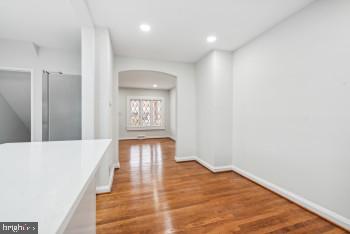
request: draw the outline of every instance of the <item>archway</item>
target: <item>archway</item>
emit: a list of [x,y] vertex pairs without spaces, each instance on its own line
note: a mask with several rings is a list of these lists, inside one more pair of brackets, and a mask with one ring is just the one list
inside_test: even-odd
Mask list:
[[118,118],[117,128],[118,140],[148,139],[161,138],[169,138],[175,141],[175,156],[176,154],[177,122],[177,77],[171,74],[163,72],[150,70],[138,70],[127,70],[118,72],[118,78],[117,107],[118,111],[117,120]]

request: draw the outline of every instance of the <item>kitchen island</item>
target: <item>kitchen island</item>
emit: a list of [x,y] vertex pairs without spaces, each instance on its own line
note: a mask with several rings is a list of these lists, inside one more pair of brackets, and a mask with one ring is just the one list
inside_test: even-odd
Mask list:
[[47,234],[56,233],[85,233],[87,234],[96,232],[96,197],[95,176],[101,162],[107,149],[111,144],[111,140],[83,140],[80,141],[42,142],[20,143],[12,143],[0,145],[0,222],[38,222],[39,233]]

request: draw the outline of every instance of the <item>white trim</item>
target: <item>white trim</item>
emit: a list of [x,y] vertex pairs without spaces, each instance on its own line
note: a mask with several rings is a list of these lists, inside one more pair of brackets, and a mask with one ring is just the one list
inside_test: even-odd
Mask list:
[[129,131],[148,131],[161,130],[165,130],[167,129],[163,126],[158,126],[160,127],[127,127],[126,130]]
[[112,189],[113,182],[114,176],[114,172],[115,166],[112,166],[110,170],[109,176],[109,180],[107,185],[100,186],[96,187],[96,194],[110,193]]
[[338,214],[319,205],[300,196],[278,186],[265,180],[250,173],[235,166],[232,166],[232,170],[237,173],[253,181],[262,186],[267,188],[272,191],[286,198],[287,199],[292,201],[308,210],[309,210],[315,213],[329,221],[338,225],[344,228],[350,232],[350,219],[347,218]]
[[[25,72],[29,72],[30,73],[31,85],[30,96],[31,94],[31,108],[30,106],[31,114],[31,127],[30,131],[31,137],[31,141],[34,141],[35,135],[35,113],[34,109],[35,109],[34,90],[35,83],[34,80],[34,69],[28,68],[10,67],[4,67],[0,66],[0,70],[9,71]],[[39,130],[42,131],[42,129]],[[38,140],[37,138],[36,140]]]
[[220,172],[232,171],[232,165],[218,166],[213,166],[207,162],[197,157],[196,161],[202,165],[207,168],[211,171],[215,173]]
[[168,138],[169,138],[176,142],[176,137],[172,136],[168,136]]
[[214,166],[203,160],[195,156],[189,156],[185,157],[175,157],[175,161],[178,162],[195,161],[197,162],[208,169],[212,172],[215,173],[228,171],[232,171],[232,165],[218,166]]
[[180,157],[176,157],[175,155],[175,161],[178,162],[183,162],[192,161],[196,161],[197,157],[195,156]]
[[172,137],[166,135],[164,136],[146,136],[142,138],[137,137],[139,136],[127,137],[120,137],[119,140],[136,140],[149,139],[153,139],[166,138],[170,138]]
[[115,162],[114,164],[114,168],[117,169],[121,168],[120,167],[120,163],[119,162]]

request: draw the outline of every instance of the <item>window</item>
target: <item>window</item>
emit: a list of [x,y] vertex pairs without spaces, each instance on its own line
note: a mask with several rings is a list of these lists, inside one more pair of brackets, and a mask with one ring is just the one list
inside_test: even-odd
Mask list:
[[160,129],[164,129],[164,117],[163,98],[159,97],[127,97],[127,130],[145,130]]

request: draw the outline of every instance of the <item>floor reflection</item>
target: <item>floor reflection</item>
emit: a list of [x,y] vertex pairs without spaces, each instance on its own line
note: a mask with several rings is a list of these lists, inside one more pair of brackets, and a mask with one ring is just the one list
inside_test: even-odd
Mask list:
[[154,233],[234,233],[238,234],[253,233],[285,233],[290,230],[298,233],[347,233],[322,219],[240,176],[232,172],[220,173],[212,173],[202,166],[195,162],[175,163],[175,142],[169,139],[158,139],[156,140],[135,140],[121,141],[119,145],[120,160],[121,168],[116,171],[113,183],[112,192],[97,196],[97,214],[96,218],[97,226],[97,234]]
[[162,148],[161,144],[157,143],[155,144],[141,144],[131,145],[130,150],[129,157],[130,159],[129,164],[132,166],[141,166],[141,168],[144,164],[161,163],[163,160]]
[[[129,149],[129,154],[126,160],[132,173],[130,173],[130,181],[134,189],[140,192],[144,191],[146,193],[148,188],[149,190],[150,184],[152,189],[152,204],[154,212],[161,211],[163,207],[168,207],[169,205],[164,198],[164,194],[158,192],[164,190],[163,177],[163,162],[165,158],[170,156],[162,153],[167,150],[162,149],[169,146],[169,140],[166,141],[167,144],[162,144],[162,141],[156,140],[150,140],[146,141],[142,140],[143,141],[133,141],[127,146]],[[168,214],[164,214],[163,219],[164,228],[168,230],[172,230],[172,219]],[[174,157],[174,153],[170,154]]]

